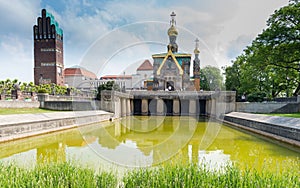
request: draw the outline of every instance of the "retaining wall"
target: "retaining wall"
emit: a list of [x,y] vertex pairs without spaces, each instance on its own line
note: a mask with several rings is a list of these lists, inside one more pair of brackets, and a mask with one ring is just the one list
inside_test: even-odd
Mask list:
[[41,101],[40,104],[41,102],[40,108],[48,109],[52,110],[67,111],[84,111],[95,110],[99,110],[100,108],[100,103],[101,102],[93,100],[95,101]]
[[236,105],[236,110],[237,112],[256,113],[295,113],[300,112],[300,103],[295,103],[297,102],[292,103],[278,102],[268,102],[264,103],[252,102],[251,103],[247,102],[237,102]]
[[10,101],[0,100],[0,108],[39,108],[40,104],[38,101]]
[[255,131],[253,132],[262,131],[258,133],[263,134],[265,133],[269,136],[278,140],[284,141],[298,146],[300,147],[300,118],[293,118],[274,116],[262,115],[256,114],[252,114],[236,112],[232,112],[225,115],[224,118],[225,122],[236,124],[242,128],[250,129]]
[[102,111],[81,111],[79,112],[57,112],[37,114],[24,114],[4,115],[0,115],[0,142],[8,141],[41,134],[67,129],[98,122],[104,121],[108,121],[114,114]]

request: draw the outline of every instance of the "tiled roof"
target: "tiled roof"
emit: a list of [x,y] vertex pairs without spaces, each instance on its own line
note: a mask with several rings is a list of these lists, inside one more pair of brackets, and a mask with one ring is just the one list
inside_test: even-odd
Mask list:
[[96,79],[97,77],[94,73],[85,69],[81,67],[72,68],[72,67],[70,68],[66,68],[64,71],[64,75],[67,76],[84,76],[88,78]]
[[137,71],[149,70],[153,70],[153,67],[149,60],[148,59],[144,61],[137,69]]
[[132,79],[132,76],[130,75],[105,75],[107,76],[103,76],[99,79],[103,80],[110,79]]

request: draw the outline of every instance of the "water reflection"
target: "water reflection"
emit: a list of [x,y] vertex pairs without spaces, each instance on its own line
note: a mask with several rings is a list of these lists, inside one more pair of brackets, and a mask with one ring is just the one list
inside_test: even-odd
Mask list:
[[223,166],[229,163],[237,163],[242,166],[246,166],[260,169],[265,167],[277,169],[279,165],[287,165],[291,164],[298,168],[300,167],[299,156],[299,149],[292,150],[267,141],[222,125],[216,122],[208,122],[204,121],[198,122],[194,119],[189,117],[151,117],[130,117],[117,121],[91,125],[75,129],[8,142],[0,144],[0,158],[4,161],[18,160],[22,163],[33,165],[39,163],[65,161],[72,159],[78,160],[80,163],[98,167],[106,163],[132,167],[139,166],[151,166],[169,162],[176,163],[183,163],[192,162],[196,164],[204,165],[212,169],[219,169]]

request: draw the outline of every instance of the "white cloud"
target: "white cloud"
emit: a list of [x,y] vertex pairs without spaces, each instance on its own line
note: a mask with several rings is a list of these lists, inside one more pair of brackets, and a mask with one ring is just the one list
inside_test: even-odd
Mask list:
[[12,32],[20,32],[19,35],[23,33],[20,31],[28,33],[32,31],[32,24],[34,24],[36,11],[38,10],[39,1],[35,0],[30,1],[16,0],[0,0],[0,26],[1,24],[0,34],[6,34]]
[[[14,79],[16,78],[21,81],[25,81],[28,82],[32,81],[33,77],[33,67],[32,50],[31,45],[32,47],[31,41],[27,39],[20,38],[17,36],[5,36],[4,38],[3,36],[0,45],[0,50],[1,48],[0,55],[1,59],[0,60],[1,70],[1,74],[0,79],[2,80],[8,78]],[[30,48],[27,47],[30,46]]]
[[[0,80],[14,76],[20,66],[23,70],[18,73],[26,80],[33,80],[33,55],[32,25],[36,24],[36,19],[40,14],[41,8],[45,8],[53,14],[64,31],[64,56],[66,68],[77,63],[85,65],[94,72],[120,72],[133,63],[146,58],[151,59],[151,54],[165,52],[168,41],[167,30],[169,26],[169,14],[174,10],[177,15],[177,23],[179,30],[178,41],[179,49],[184,52],[193,53],[195,37],[201,38],[200,48],[202,65],[213,65],[222,66],[229,63],[231,58],[237,56],[245,46],[263,29],[270,14],[280,7],[287,4],[287,0],[267,0],[263,1],[257,0],[229,0],[225,1],[219,0],[201,1],[197,0],[185,1],[116,1],[72,0],[67,0],[57,4],[49,1],[39,0],[26,1],[18,0],[0,0],[0,22],[2,26],[0,30],[1,53],[1,69]],[[7,66],[3,66],[7,60],[13,65],[21,65],[15,70]],[[108,66],[104,69],[99,66],[106,62],[110,62]],[[20,59],[26,60],[26,67],[19,63]],[[109,59],[114,53],[118,53],[113,58]],[[127,49],[119,52],[121,48]],[[125,24],[137,23],[130,25]]]

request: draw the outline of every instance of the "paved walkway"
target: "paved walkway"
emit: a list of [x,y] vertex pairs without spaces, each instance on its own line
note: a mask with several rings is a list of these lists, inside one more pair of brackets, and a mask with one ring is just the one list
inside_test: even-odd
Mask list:
[[114,116],[113,114],[108,112],[102,111],[72,111],[68,112],[56,112],[33,114],[22,114],[4,115],[0,115],[0,142],[8,141],[37,135],[52,132],[58,131],[66,129],[75,128],[79,126],[93,123],[97,123],[103,121],[107,121]]
[[32,114],[18,114],[4,115],[0,115],[0,127],[3,127],[18,124],[30,123],[35,122],[46,121],[71,118],[90,116],[99,115],[111,114],[111,113],[104,111],[98,110],[100,111],[77,111],[57,112],[42,113]]
[[261,134],[271,138],[285,142],[300,147],[300,118],[283,117],[277,116],[272,116],[259,114],[255,114],[236,112],[232,112],[225,115],[224,120],[225,122],[233,125],[237,127]]
[[260,114],[256,114],[237,112],[232,112],[228,114],[225,115],[229,117],[241,118],[245,120],[255,121],[258,122],[270,124],[280,126],[293,128],[298,129],[300,129],[300,118],[285,117],[279,116],[273,116]]

